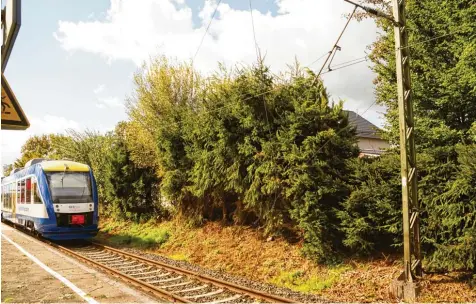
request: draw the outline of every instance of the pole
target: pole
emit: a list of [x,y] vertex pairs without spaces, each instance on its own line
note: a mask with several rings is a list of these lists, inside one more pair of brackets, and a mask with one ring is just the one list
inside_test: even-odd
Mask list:
[[402,190],[403,230],[404,242],[404,271],[391,286],[391,290],[398,299],[402,299],[413,302],[417,297],[420,290],[418,279],[422,277],[422,272],[420,242],[420,233],[419,208],[417,182],[416,155],[414,136],[414,124],[410,69],[408,41],[408,34],[406,29],[405,6],[405,0],[393,0],[393,18],[375,9],[355,3],[350,0],[343,0],[361,8],[370,14],[390,20],[394,26],[396,54],[397,87],[398,95],[399,122],[400,144]]
[[415,301],[419,292],[419,287],[416,281],[422,276],[420,244],[419,211],[419,206],[417,188],[417,180],[416,157],[414,134],[414,124],[409,55],[408,40],[408,35],[406,27],[405,8],[405,0],[393,0],[393,8],[395,24],[394,27],[395,35],[397,80],[398,98],[401,166],[402,193],[403,228],[404,244],[404,271],[398,279],[400,288],[397,288],[397,297],[410,301]]

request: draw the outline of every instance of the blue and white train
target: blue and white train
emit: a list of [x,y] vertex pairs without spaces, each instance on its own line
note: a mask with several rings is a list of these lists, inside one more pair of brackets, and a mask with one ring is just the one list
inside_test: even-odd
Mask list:
[[1,215],[2,219],[24,227],[39,234],[48,239],[55,240],[83,239],[94,237],[98,231],[98,197],[96,183],[92,171],[89,166],[75,162],[63,160],[55,160],[33,159],[28,162],[24,168],[16,169],[8,176],[1,179]]

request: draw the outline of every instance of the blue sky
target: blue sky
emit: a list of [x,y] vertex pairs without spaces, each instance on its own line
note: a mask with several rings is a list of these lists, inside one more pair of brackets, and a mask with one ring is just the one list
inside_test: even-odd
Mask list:
[[[159,53],[180,60],[189,60],[195,52],[217,2],[213,0],[61,0],[22,0],[22,25],[6,70],[5,74],[32,126],[26,131],[2,131],[2,164],[10,163],[20,155],[20,147],[30,135],[37,134],[63,132],[68,128],[81,130],[94,129],[102,132],[112,129],[117,122],[127,118],[123,104],[133,90],[132,77],[143,61]],[[343,15],[351,11],[353,7],[339,0],[252,0],[258,43],[273,71],[283,71],[288,63],[293,63],[295,55],[305,66],[330,49],[346,20]],[[239,63],[250,64],[255,59],[248,0],[223,0],[197,57],[195,67],[206,74],[216,68],[218,59],[228,65]],[[357,65],[322,76],[333,97],[347,99],[346,108],[362,112],[373,102],[372,74],[367,63]],[[342,40],[342,51],[336,55],[336,63],[365,56],[366,47],[376,38],[376,30],[372,20],[361,22],[352,22]],[[363,115],[374,123],[382,125],[381,107],[373,107]],[[310,68],[319,69],[321,61]]]

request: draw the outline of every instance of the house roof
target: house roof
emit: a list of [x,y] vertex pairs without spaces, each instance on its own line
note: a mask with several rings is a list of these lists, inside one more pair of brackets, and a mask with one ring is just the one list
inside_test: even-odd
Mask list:
[[356,127],[357,136],[360,137],[370,138],[381,139],[381,136],[379,134],[380,128],[370,122],[364,118],[353,111],[351,111],[347,110],[349,121],[350,124]]

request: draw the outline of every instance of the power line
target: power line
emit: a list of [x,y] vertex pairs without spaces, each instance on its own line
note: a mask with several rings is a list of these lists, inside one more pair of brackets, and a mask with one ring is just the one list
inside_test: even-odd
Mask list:
[[255,29],[253,14],[252,9],[252,5],[251,0],[249,0],[249,4],[251,20],[252,27],[253,33],[254,42],[257,59],[259,62],[260,58],[259,51],[259,47],[257,41]]
[[195,53],[192,62],[192,66],[195,59],[203,43],[204,39],[208,32],[212,22],[213,21],[218,9],[220,4],[222,0],[219,0],[215,9],[209,22],[205,32],[201,39],[201,40],[197,49]]
[[[336,70],[342,69],[355,64],[361,63],[367,61],[366,58],[364,61],[363,59],[368,57],[366,56],[364,57],[363,57],[352,60],[338,64],[338,66],[339,66],[346,63],[351,62],[358,60],[361,60],[354,63],[349,64],[330,70],[332,71],[327,71],[321,74],[322,75],[332,72]],[[281,85],[271,89],[243,99],[243,102],[251,99],[257,97],[270,93],[277,90],[281,89]],[[227,105],[223,105],[222,107],[207,111],[203,112],[206,113],[211,113],[216,112],[222,109],[232,105],[233,104],[229,104]],[[309,68],[307,65],[305,68]]]
[[[337,43],[336,43],[331,51],[325,53],[309,64],[306,68],[308,68],[315,63],[320,60],[325,56],[328,55],[328,59],[324,63],[321,69],[320,74],[318,73],[314,79],[316,79],[321,75],[327,74],[337,70],[345,68],[361,63],[368,61],[368,56],[365,56],[336,64],[332,69],[324,72],[321,71],[325,66]],[[259,97],[277,90],[281,88],[280,86],[274,88],[246,98],[242,101],[246,101],[256,97]],[[458,33],[459,32],[454,32],[443,35],[429,39],[406,46],[411,47],[415,45],[424,43],[444,37]],[[223,105],[222,107],[207,111],[204,113],[211,113],[215,112],[232,105],[233,104]],[[337,41],[338,42],[343,34],[348,25],[351,18],[350,17],[339,37]],[[375,101],[371,106],[362,113],[362,115],[366,113],[375,103]],[[255,44],[256,46],[256,39]]]
[[359,61],[363,59],[367,59],[368,57],[367,55],[362,57],[357,58],[347,61],[339,63],[333,66],[333,68],[334,68],[350,63],[357,61]]
[[[250,12],[252,27],[256,53],[258,64],[260,64],[261,66],[262,63],[259,52],[259,47],[257,42],[255,28],[254,24],[254,20],[252,10],[252,5],[251,0],[249,0],[249,4]],[[269,123],[268,112],[265,100],[263,98],[263,106],[265,111],[265,115],[268,127],[270,126]],[[271,131],[272,130],[268,129],[270,137],[271,137]]]
[[405,47],[401,47],[398,49],[396,50],[399,50],[413,47],[413,46],[422,44],[435,40],[448,36],[454,35],[461,32],[462,31],[456,31],[454,32],[453,32],[442,35],[425,40],[418,42],[410,44]]
[[357,6],[354,6],[354,9],[348,19],[343,29],[337,39],[331,50],[330,52],[329,50],[328,56],[326,59],[317,75],[316,75],[314,80],[312,84],[313,85],[314,83],[319,77],[323,70],[325,66],[332,54],[338,50],[340,50],[340,48],[338,45],[339,42],[344,33],[348,26],[357,8]]
[[313,65],[313,64],[317,62],[323,58],[331,52],[329,51],[325,53],[315,60],[306,66],[308,67],[308,68]]
[[361,63],[366,62],[367,62],[367,59],[361,59],[361,60],[351,63],[349,63],[349,64],[337,67],[322,73],[321,75],[324,75],[332,72],[338,70],[349,67],[350,66]]

